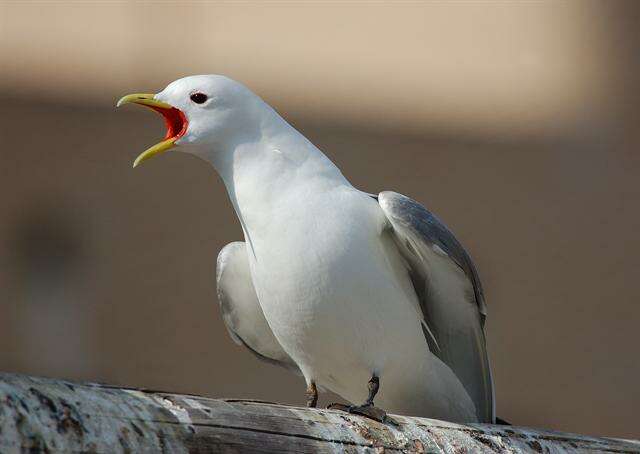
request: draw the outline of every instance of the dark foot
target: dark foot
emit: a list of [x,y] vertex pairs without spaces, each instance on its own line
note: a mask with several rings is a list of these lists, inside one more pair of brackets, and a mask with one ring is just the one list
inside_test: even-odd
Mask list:
[[307,400],[306,403],[307,407],[311,408],[315,408],[317,405],[318,397],[318,393],[317,388],[314,382],[311,382],[308,386],[306,392],[306,396]]
[[386,422],[387,418],[387,415],[385,411],[373,405],[364,404],[366,405],[350,406],[349,411],[350,413],[359,415],[364,416],[382,423]]
[[335,403],[328,406],[327,408],[341,410],[353,414],[364,416],[382,423],[390,423],[396,425],[398,423],[386,415],[386,411],[374,406],[374,399],[379,390],[380,384],[379,378],[374,373],[368,383],[368,397],[364,404],[360,405],[347,405]]
[[338,410],[346,412],[349,412],[349,407],[351,406],[339,403],[331,403],[326,407],[327,409]]
[[390,418],[388,417],[385,411],[373,405],[366,404],[362,405],[348,405],[337,403],[333,403],[326,408],[330,409],[339,410],[352,414],[354,414],[366,417],[382,423],[391,422],[395,422]]

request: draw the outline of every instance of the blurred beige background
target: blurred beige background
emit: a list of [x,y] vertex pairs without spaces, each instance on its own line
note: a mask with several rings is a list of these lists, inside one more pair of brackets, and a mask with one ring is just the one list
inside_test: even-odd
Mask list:
[[637,411],[640,401],[639,325],[640,321],[639,104],[640,7],[632,1],[462,2],[418,3],[94,3],[0,3],[0,356],[0,370],[228,397],[248,397],[302,404],[304,387],[299,379],[257,360],[230,340],[219,317],[214,285],[214,261],[221,246],[242,236],[220,180],[202,161],[176,152],[131,170],[136,155],[163,135],[162,121],[143,109],[113,109],[117,97],[134,91],[158,91],[177,77],[199,73],[224,73],[247,84],[325,151],[358,187],[373,192],[391,188],[419,200],[445,220],[474,256],[484,282],[489,305],[488,338],[496,383],[499,415],[517,424],[621,437],[639,437]]

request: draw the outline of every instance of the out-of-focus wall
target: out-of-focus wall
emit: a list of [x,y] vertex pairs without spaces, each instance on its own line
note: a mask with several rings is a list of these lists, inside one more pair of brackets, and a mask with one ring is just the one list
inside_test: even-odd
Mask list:
[[132,158],[163,134],[160,120],[133,108],[115,112],[112,105],[119,95],[135,91],[159,91],[169,80],[191,73],[223,73],[247,83],[321,148],[341,167],[354,184],[371,192],[391,188],[418,199],[447,222],[473,254],[485,284],[489,307],[488,338],[496,383],[499,414],[514,423],[617,436],[638,436],[635,413],[640,402],[638,349],[640,245],[638,129],[638,11],[633,2],[500,2],[303,4],[127,3],[0,3],[0,151],[0,369],[221,396],[238,396],[302,403],[303,383],[285,372],[259,362],[229,339],[218,314],[213,278],[215,258],[221,246],[242,236],[219,179],[204,163],[182,153],[167,154],[132,171]]
[[479,134],[561,133],[592,118],[617,87],[624,45],[621,26],[626,8],[601,2],[561,2],[447,2],[390,4],[360,2],[346,5],[247,3],[236,5],[224,2],[162,3],[143,2],[95,3],[2,3],[2,42],[3,70],[1,86],[23,96],[42,95],[67,102],[71,92],[77,100],[112,103],[113,94],[136,87],[160,90],[167,82],[183,75],[215,72],[233,75],[264,95],[299,113],[365,124],[424,132],[425,127],[438,130],[472,130]]

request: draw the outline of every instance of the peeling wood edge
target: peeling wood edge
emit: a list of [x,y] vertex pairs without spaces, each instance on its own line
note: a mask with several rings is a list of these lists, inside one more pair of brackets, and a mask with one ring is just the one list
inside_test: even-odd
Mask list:
[[587,436],[521,427],[477,424],[456,424],[442,421],[393,415],[398,425],[388,425],[335,410],[308,409],[244,399],[212,399],[190,394],[179,394],[91,383],[81,384],[68,381],[0,373],[0,452],[6,452],[168,452],[316,452],[321,453],[346,452],[503,452],[591,452],[640,453],[640,441]]

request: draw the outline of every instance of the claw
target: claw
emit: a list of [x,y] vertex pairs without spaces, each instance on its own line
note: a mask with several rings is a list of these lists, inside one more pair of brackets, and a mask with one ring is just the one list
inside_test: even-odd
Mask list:
[[364,416],[382,423],[386,422],[387,416],[385,411],[373,405],[361,405],[357,406],[349,406],[349,413],[356,414],[362,416]]
[[326,408],[343,411],[348,413],[366,417],[373,420],[383,423],[389,423],[397,425],[397,422],[388,416],[385,411],[371,404],[357,405],[348,405],[337,403],[332,403]]
[[338,410],[343,411],[348,413],[351,406],[339,403],[331,403],[326,407],[327,409]]

